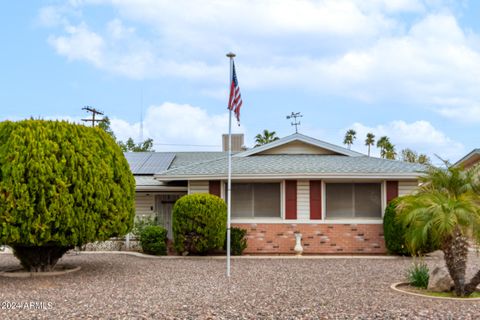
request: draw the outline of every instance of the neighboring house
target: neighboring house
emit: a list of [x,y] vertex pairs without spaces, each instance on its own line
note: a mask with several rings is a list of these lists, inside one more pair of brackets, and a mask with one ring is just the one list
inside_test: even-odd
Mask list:
[[471,152],[455,163],[455,166],[463,166],[463,168],[468,169],[474,166],[479,163],[480,163],[480,149],[475,149],[471,151]]
[[[300,134],[294,134],[269,144],[245,151],[237,150],[232,159],[232,226],[248,229],[248,247],[245,253],[293,253],[296,232],[300,232],[305,253],[385,253],[382,219],[386,204],[397,196],[409,193],[418,186],[419,172],[424,169],[422,165],[371,157],[322,141]],[[226,198],[227,152],[179,152],[175,153],[126,153],[137,182],[137,215],[155,214],[159,216],[171,233],[171,211],[174,201],[184,194],[204,192]]]

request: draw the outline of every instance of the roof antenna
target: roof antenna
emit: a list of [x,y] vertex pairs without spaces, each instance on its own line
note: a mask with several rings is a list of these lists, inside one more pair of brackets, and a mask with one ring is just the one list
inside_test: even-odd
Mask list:
[[292,112],[291,115],[286,116],[286,119],[291,119],[291,118],[295,119],[291,123],[292,126],[295,126],[295,133],[298,133],[298,125],[302,124],[300,122],[299,120],[297,123],[297,118],[300,118],[304,116],[299,112],[295,112],[297,113]]

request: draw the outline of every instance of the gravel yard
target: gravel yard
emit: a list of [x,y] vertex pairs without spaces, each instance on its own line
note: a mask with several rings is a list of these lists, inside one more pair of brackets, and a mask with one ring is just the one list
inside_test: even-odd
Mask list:
[[[459,302],[429,299],[400,294],[391,290],[389,284],[404,280],[405,268],[411,264],[411,259],[349,259],[345,258],[321,259],[232,259],[232,277],[228,281],[225,276],[225,261],[217,259],[193,258],[184,259],[180,258],[149,259],[119,254],[67,254],[60,263],[78,265],[83,269],[75,273],[55,277],[18,279],[0,277],[0,301],[3,307],[12,302],[43,302],[47,310],[23,309],[10,310],[0,309],[0,319],[173,319],[344,319],[478,319],[480,315],[480,302]],[[11,254],[0,254],[0,271],[18,266],[16,259]],[[480,258],[473,254],[469,261],[480,267]],[[430,265],[436,262],[428,259]]]

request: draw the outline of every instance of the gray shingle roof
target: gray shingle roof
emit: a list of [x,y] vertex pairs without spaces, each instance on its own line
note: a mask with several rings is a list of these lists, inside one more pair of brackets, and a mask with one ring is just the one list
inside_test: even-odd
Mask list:
[[[388,160],[366,156],[354,157],[331,155],[258,155],[260,156],[238,157],[232,157],[232,171],[233,175],[289,175],[296,174],[300,175],[305,174],[364,174],[368,175],[379,174],[410,174],[414,175],[426,168],[422,165],[409,163],[401,161]],[[211,160],[165,171],[156,175],[157,178],[180,177],[211,176],[227,176],[227,160],[224,156],[222,159]]]

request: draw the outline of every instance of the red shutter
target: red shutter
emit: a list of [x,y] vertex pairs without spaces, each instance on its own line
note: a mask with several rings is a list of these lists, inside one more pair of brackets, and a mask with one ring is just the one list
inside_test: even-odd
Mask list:
[[221,196],[221,191],[220,187],[221,185],[220,181],[209,181],[209,193],[213,195],[215,195],[219,197]]
[[295,180],[286,180],[285,187],[285,218],[288,219],[297,219],[297,181]]
[[398,181],[387,181],[386,184],[386,188],[387,188],[386,192],[387,196],[387,204],[394,199],[398,197]]
[[322,185],[321,181],[317,180],[311,180],[310,183],[310,219],[322,219]]

